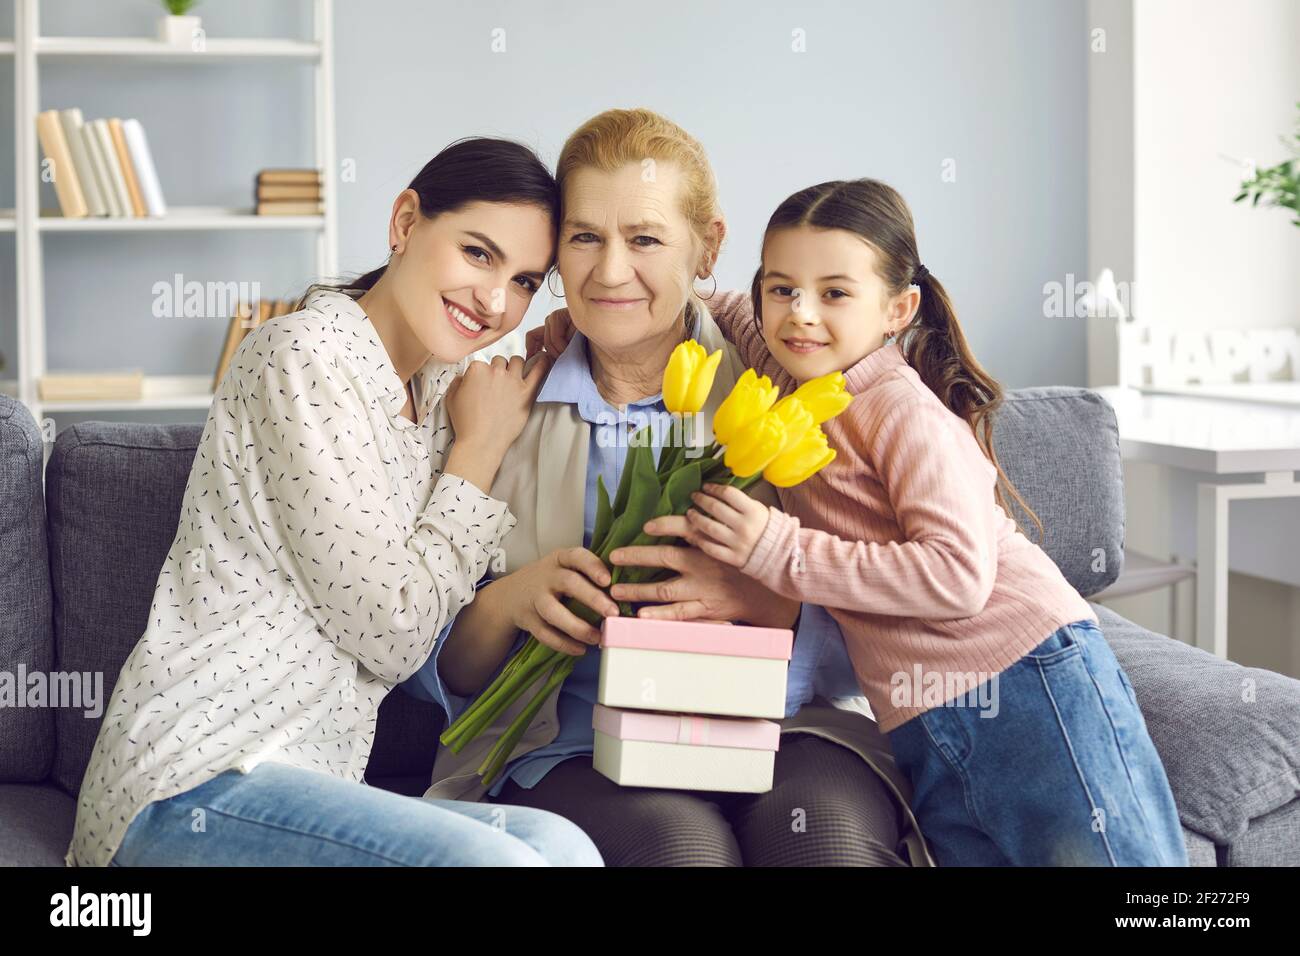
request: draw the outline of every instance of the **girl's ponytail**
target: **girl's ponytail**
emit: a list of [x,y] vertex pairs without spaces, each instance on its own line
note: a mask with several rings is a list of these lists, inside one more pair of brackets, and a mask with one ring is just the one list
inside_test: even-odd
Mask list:
[[898,342],[907,362],[950,411],[967,421],[985,455],[995,467],[999,478],[994,497],[1008,514],[1015,517],[1003,493],[1004,487],[1016,504],[1035,524],[1041,545],[1045,532],[1041,520],[1020,495],[1002,469],[993,444],[993,413],[1003,402],[1004,394],[1001,385],[982,368],[972,353],[946,290],[923,264],[914,268],[911,282],[919,287],[921,294],[919,309],[911,324],[899,334]]

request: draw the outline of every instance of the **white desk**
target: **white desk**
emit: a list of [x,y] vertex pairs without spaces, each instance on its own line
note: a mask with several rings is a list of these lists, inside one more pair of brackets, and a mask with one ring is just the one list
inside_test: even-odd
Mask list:
[[[1134,388],[1112,387],[1094,389],[1116,409],[1122,457],[1220,476],[1225,480],[1197,483],[1197,602],[1196,645],[1226,659],[1227,653],[1228,506],[1236,499],[1300,498],[1300,483],[1294,479],[1300,468],[1300,405],[1287,400],[1299,390],[1280,388],[1261,387],[1261,401],[1252,401],[1248,385],[1207,387],[1211,394],[1198,394],[1193,387],[1182,388],[1178,394],[1145,392]],[[1221,393],[1224,387],[1233,393],[1230,397]]]

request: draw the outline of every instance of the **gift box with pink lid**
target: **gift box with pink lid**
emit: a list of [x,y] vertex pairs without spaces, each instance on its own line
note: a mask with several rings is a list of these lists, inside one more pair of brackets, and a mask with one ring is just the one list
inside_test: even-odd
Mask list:
[[775,754],[779,747],[780,724],[768,720],[665,713],[611,708],[596,703],[593,712],[594,745],[593,768],[621,785],[710,791],[765,792],[772,788]]
[[779,719],[784,717],[787,673],[793,642],[792,630],[707,622],[660,621],[631,617],[605,617],[602,626],[598,702],[610,707],[740,717]]
[[630,617],[608,617],[603,622],[597,703],[593,716],[595,769],[621,785],[742,792],[764,792],[770,789],[781,727],[771,719],[784,717],[787,673],[793,642],[793,631],[710,622],[656,621]]

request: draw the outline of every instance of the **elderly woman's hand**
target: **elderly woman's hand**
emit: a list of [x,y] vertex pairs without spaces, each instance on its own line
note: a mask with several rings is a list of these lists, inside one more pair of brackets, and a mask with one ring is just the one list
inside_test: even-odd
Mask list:
[[567,308],[553,311],[546,319],[544,325],[530,330],[526,335],[526,357],[530,358],[543,349],[551,356],[557,357],[564,351],[572,337],[574,329]]
[[483,590],[480,599],[491,591],[490,599],[502,602],[501,610],[515,627],[530,633],[546,646],[576,656],[584,654],[587,645],[599,644],[600,631],[563,606],[563,601],[572,597],[603,616],[618,616],[619,607],[602,589],[610,584],[609,571],[598,556],[586,548],[572,547],[552,552],[497,580]]
[[[633,602],[656,602],[662,606],[641,608],[638,617],[673,620],[721,620],[773,627],[792,627],[797,617],[800,603],[775,593],[756,580],[693,547],[660,545],[656,546],[630,546],[614,550],[610,557],[613,564],[672,569],[678,575],[660,582],[636,584],[616,584],[610,591],[615,600]],[[692,532],[683,516],[665,516],[646,523],[646,534],[683,537]]]

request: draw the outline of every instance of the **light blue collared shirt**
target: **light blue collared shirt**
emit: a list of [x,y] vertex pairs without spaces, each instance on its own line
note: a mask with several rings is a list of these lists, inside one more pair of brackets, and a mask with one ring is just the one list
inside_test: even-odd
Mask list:
[[[535,401],[572,404],[591,427],[584,504],[584,547],[590,547],[597,501],[597,476],[601,476],[611,497],[618,486],[626,454],[628,435],[649,423],[656,456],[664,438],[659,427],[668,420],[661,394],[628,404],[622,414],[600,395],[591,373],[585,336],[577,332],[554,364]],[[552,767],[571,756],[593,753],[592,715],[597,693],[600,649],[592,647],[582,656],[558,692],[557,713],[560,731],[552,742],[514,759],[488,793],[497,796],[508,778],[525,788],[534,787]],[[791,716],[815,696],[840,697],[860,695],[839,627],[823,607],[805,604],[801,607],[787,683],[786,716]],[[401,685],[409,694],[441,705],[452,721],[472,700],[449,693],[437,670],[437,659],[452,625],[450,621],[439,635],[432,654],[419,671]]]

